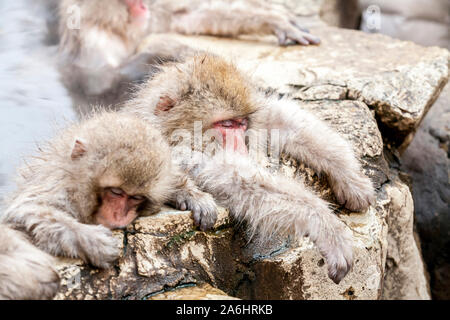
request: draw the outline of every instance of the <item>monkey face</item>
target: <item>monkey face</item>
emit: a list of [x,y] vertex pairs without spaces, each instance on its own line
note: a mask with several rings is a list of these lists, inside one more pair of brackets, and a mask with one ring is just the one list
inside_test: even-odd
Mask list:
[[95,222],[103,225],[111,229],[117,229],[126,227],[130,223],[138,216],[138,207],[147,199],[142,195],[130,195],[120,188],[103,188],[100,195],[101,203],[99,209],[95,214]]
[[[143,90],[139,99],[155,102],[153,114],[157,116],[163,124],[162,127],[167,130],[166,134],[170,136],[173,131],[179,129],[184,129],[192,131],[196,123],[200,123],[204,132],[208,130],[218,130],[218,134],[223,136],[223,142],[238,140],[249,127],[249,115],[257,111],[258,107],[255,102],[254,95],[254,88],[247,80],[233,65],[218,57],[207,54],[202,54],[192,58],[181,64],[167,67],[148,84],[147,89]],[[179,81],[172,81],[175,77]]]
[[71,172],[78,177],[79,188],[83,194],[79,197],[84,202],[94,194],[97,201],[87,208],[83,216],[91,216],[91,221],[102,224],[109,228],[123,228],[131,222],[145,210],[153,212],[159,209],[173,188],[172,161],[169,148],[158,131],[137,118],[105,113],[86,124],[79,133],[82,137],[76,139],[71,152]]

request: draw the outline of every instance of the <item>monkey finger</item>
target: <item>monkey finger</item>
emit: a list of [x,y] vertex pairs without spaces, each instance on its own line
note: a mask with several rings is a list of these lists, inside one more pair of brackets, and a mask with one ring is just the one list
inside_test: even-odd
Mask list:
[[213,211],[205,210],[202,213],[202,218],[201,227],[202,231],[205,231],[213,228],[217,219],[217,212]]
[[293,40],[302,45],[317,44],[321,43],[319,38],[308,33],[297,30],[294,31],[296,32],[290,32],[288,33],[288,37]]
[[192,209],[191,210],[193,216],[194,224],[194,225],[200,227],[201,225],[201,220],[202,216],[200,208],[196,207]]
[[185,201],[183,201],[178,203],[177,204],[177,209],[178,209],[182,211],[186,211],[188,208],[188,207]]
[[287,41],[288,40],[287,37],[286,32],[278,28],[274,30],[275,36],[277,37],[278,41],[278,45],[282,46],[286,46],[288,44]]
[[295,18],[290,20],[290,23],[299,30],[306,33],[310,33],[310,30],[308,28],[302,27],[300,23],[296,21],[297,19],[296,20]]

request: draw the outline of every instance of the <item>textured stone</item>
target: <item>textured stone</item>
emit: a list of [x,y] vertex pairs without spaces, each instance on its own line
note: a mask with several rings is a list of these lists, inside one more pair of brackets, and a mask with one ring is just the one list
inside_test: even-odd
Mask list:
[[222,291],[207,284],[203,284],[197,286],[195,285],[164,292],[157,294],[153,296],[149,297],[149,300],[238,300],[240,299],[229,296]]
[[450,245],[450,180],[449,176],[450,160],[450,84],[447,84],[442,93],[424,120],[410,145],[401,157],[402,169],[410,175],[412,180],[412,189],[414,200],[417,229],[421,239],[424,258],[427,264],[431,279],[431,288],[434,298],[450,300],[450,253],[449,249]]
[[399,182],[399,180],[395,180],[383,187],[383,191],[390,195],[391,201],[385,204],[386,210],[389,213],[386,219],[389,226],[388,239],[388,250],[382,299],[404,299],[415,300],[430,299],[431,297],[424,264],[421,258],[420,249],[420,244],[417,243],[413,232],[409,231],[413,230],[414,218],[414,206],[412,197],[407,186]]

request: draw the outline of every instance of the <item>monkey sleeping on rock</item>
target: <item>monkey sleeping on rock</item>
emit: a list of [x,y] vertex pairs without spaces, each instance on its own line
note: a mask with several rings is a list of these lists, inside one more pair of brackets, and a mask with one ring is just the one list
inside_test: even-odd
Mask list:
[[217,208],[211,196],[199,190],[176,166],[172,165],[169,147],[158,131],[144,121],[132,115],[120,115],[113,113],[102,113],[65,130],[47,145],[42,147],[38,155],[21,171],[17,183],[18,189],[6,203],[6,210],[2,217],[2,223],[27,234],[34,245],[51,255],[78,258],[97,267],[106,268],[119,256],[119,247],[110,230],[125,227],[140,215],[148,215],[158,211],[163,203],[167,202],[181,209],[193,211],[194,223],[204,231],[214,225],[217,214]]
[[127,102],[121,112],[136,114],[159,128],[171,145],[176,159],[191,176],[202,190],[212,194],[220,205],[229,209],[233,217],[239,221],[246,220],[252,234],[259,234],[259,238],[263,240],[276,233],[291,234],[297,237],[308,235],[327,260],[329,277],[337,283],[349,272],[353,262],[352,233],[333,212],[329,203],[323,200],[301,182],[281,175],[271,173],[260,164],[258,160],[267,157],[268,135],[272,144],[278,141],[279,151],[295,158],[309,166],[319,173],[325,173],[338,202],[353,211],[366,210],[374,200],[374,190],[370,179],[364,175],[350,144],[326,124],[307,111],[301,109],[293,101],[272,96],[267,98],[253,86],[250,81],[231,64],[214,55],[200,54],[181,63],[173,63],[162,67],[160,73],[143,85],[141,90],[137,92],[135,98]]
[[276,36],[280,45],[285,45],[292,42],[304,45],[317,44],[321,41],[300,27],[300,18],[292,14],[282,6],[254,0],[215,0],[211,1],[197,0],[62,0],[59,6],[60,68],[63,82],[69,90],[74,101],[74,107],[80,114],[89,114],[92,110],[91,106],[98,105],[114,107],[128,98],[133,83],[138,82],[149,76],[156,70],[155,64],[166,61],[176,61],[193,53],[192,49],[173,40],[163,34],[151,42],[145,52],[137,53],[137,48],[146,35],[153,33],[174,32],[186,34],[202,34],[233,37],[243,34],[272,34]]

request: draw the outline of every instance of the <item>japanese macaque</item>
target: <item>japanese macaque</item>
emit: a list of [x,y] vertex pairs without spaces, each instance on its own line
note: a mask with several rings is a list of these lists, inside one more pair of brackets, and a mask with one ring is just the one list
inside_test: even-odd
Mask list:
[[[289,234],[299,237],[307,234],[327,260],[329,277],[337,283],[345,276],[352,266],[352,233],[333,212],[330,204],[323,200],[301,182],[281,175],[271,173],[259,163],[263,155],[267,160],[267,146],[264,153],[258,152],[259,147],[268,145],[267,135],[270,135],[270,145],[279,141],[280,153],[287,154],[313,168],[316,172],[327,174],[329,182],[338,202],[354,212],[367,209],[374,199],[374,190],[370,179],[364,175],[349,143],[315,116],[299,107],[295,102],[277,97],[267,97],[252,86],[251,82],[233,66],[221,58],[205,53],[181,63],[168,64],[136,94],[135,98],[126,103],[122,112],[136,114],[159,127],[171,145],[181,164],[190,174],[200,188],[211,194],[220,205],[230,209],[231,214],[239,221],[245,220],[250,228],[250,233],[263,240],[274,234]],[[194,152],[186,152],[186,146],[175,152],[182,144],[185,139],[189,150],[194,145]],[[198,140],[195,135],[197,129],[204,135]],[[279,134],[279,140],[271,134]],[[186,139],[194,134],[194,140]]]
[[215,222],[217,211],[215,203],[211,196],[202,192],[171,162],[170,149],[158,131],[142,120],[130,115],[126,116],[112,113],[102,113],[65,130],[47,145],[41,148],[39,153],[21,172],[18,182],[18,189],[7,203],[7,208],[2,218],[3,222],[15,229],[24,231],[37,247],[55,256],[76,257],[97,267],[106,268],[119,256],[119,247],[110,229],[124,228],[140,215],[148,215],[157,212],[164,202],[171,203],[183,210],[191,210],[196,224],[203,230],[211,227]]
[[50,299],[55,295],[59,285],[59,277],[57,273],[53,268],[54,264],[54,258],[32,245],[22,233],[11,229],[3,225],[0,225],[0,300],[27,300]]
[[117,107],[120,103],[128,98],[133,85],[152,75],[157,69],[157,64],[167,61],[176,61],[193,54],[193,50],[186,46],[168,39],[167,36],[156,37],[149,45],[147,51],[137,53],[137,48],[144,37],[150,33],[175,32],[186,34],[204,34],[233,37],[243,34],[257,33],[262,34],[272,34],[277,37],[280,45],[285,45],[291,42],[307,45],[319,43],[319,39],[301,28],[299,19],[281,6],[270,5],[261,1],[243,0],[216,0],[212,1],[196,0],[185,1],[169,0],[144,1],[140,0],[62,0],[60,6],[60,44],[61,68],[63,81],[73,97],[75,109],[82,114],[90,113],[92,105],[100,104],[104,106]]

